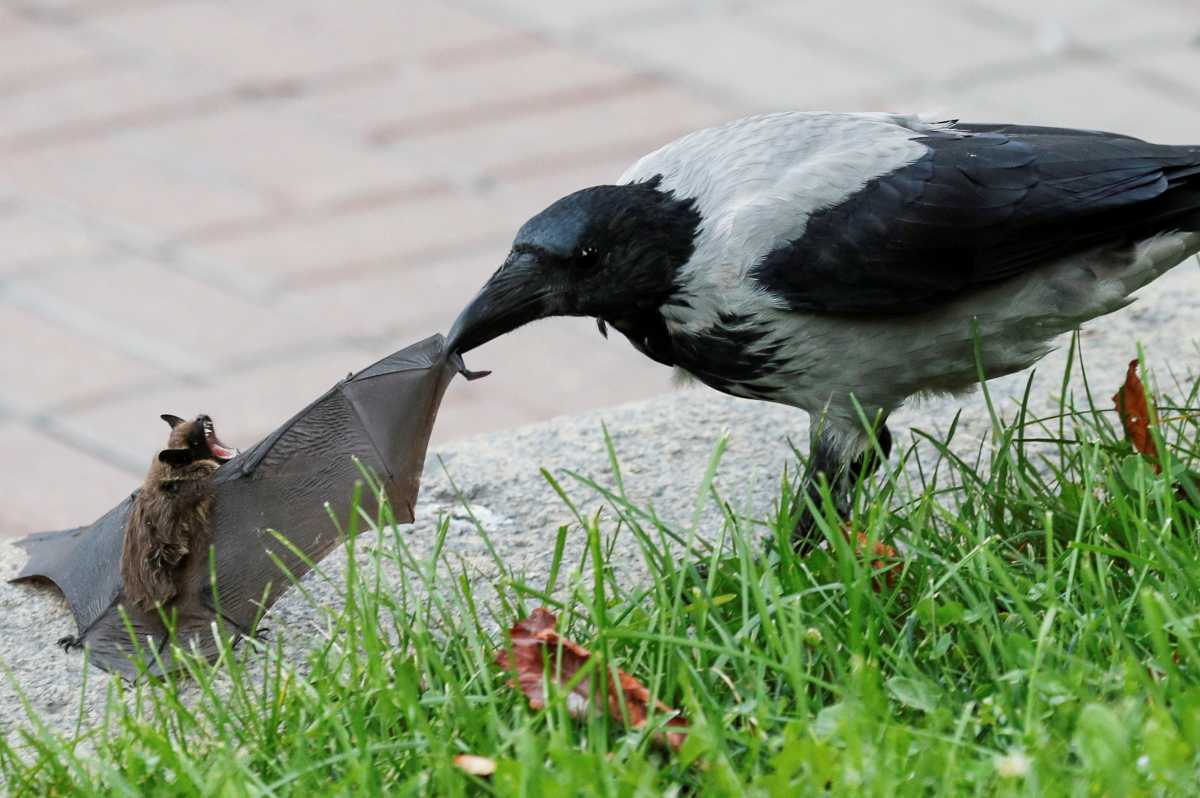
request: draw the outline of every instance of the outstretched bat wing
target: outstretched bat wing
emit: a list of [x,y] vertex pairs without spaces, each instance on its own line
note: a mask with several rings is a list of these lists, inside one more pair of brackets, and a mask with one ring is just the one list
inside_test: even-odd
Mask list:
[[111,607],[121,588],[119,568],[112,567],[112,552],[120,553],[124,531],[133,503],[131,495],[91,525],[70,530],[32,534],[14,544],[26,550],[28,561],[13,581],[46,579],[54,583],[63,593],[80,631],[89,627]]
[[[445,352],[443,337],[434,336],[385,358],[340,382],[254,446],[220,468],[214,478],[213,558],[216,579],[207,557],[189,557],[183,577],[181,595],[171,606],[178,641],[209,657],[215,653],[214,620],[233,636],[252,634],[258,618],[292,584],[274,558],[296,579],[308,571],[305,559],[317,563],[340,542],[325,503],[343,520],[349,511],[355,484],[361,477],[356,460],[375,472],[383,482],[384,494],[397,521],[411,522],[429,437],[445,388],[463,365]],[[29,563],[13,581],[47,578],[63,591],[79,628],[78,642],[88,644],[94,664],[132,676],[137,672],[129,658],[129,634],[118,607],[122,604],[119,564],[124,531],[133,500],[128,498],[89,527],[32,535],[20,542],[30,555]],[[161,649],[167,632],[159,615],[126,607],[127,618],[140,642]],[[373,515],[377,510],[374,496],[365,491],[363,510]],[[271,533],[279,532],[303,557],[297,556]]]
[[[65,636],[61,641],[68,648],[86,643],[91,650],[91,661],[102,669],[121,673],[131,679],[138,671],[129,654],[131,632],[140,645],[166,640],[167,631],[159,614],[144,612],[129,606],[124,618],[117,608],[121,601],[120,557],[124,532],[132,509],[134,494],[128,497],[90,526],[61,531],[32,534],[14,544],[25,549],[30,559],[12,582],[49,580],[61,590],[73,614],[77,628],[77,636]],[[151,674],[162,671],[147,649],[145,653]],[[182,634],[177,639],[186,640]]]
[[[205,572],[195,589],[211,607],[244,632],[252,629],[258,615],[271,605],[291,584],[275,561],[276,557],[296,579],[306,573],[309,566],[271,533],[277,532],[309,560],[317,562],[339,543],[338,532],[325,509],[326,503],[342,521],[348,516],[355,482],[362,478],[355,460],[373,470],[382,480],[385,494],[397,522],[411,522],[426,450],[441,397],[457,369],[447,361],[440,335],[392,355],[339,383],[259,444],[219,469],[215,509],[216,597]],[[374,497],[364,491],[363,510],[373,517],[377,510]]]

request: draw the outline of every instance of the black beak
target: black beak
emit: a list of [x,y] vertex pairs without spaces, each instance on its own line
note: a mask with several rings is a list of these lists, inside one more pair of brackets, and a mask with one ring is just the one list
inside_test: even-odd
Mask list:
[[460,313],[450,332],[447,344],[448,351],[457,354],[465,353],[525,324],[553,314],[549,301],[550,293],[539,270],[536,256],[530,253],[513,253],[484,286],[468,306]]

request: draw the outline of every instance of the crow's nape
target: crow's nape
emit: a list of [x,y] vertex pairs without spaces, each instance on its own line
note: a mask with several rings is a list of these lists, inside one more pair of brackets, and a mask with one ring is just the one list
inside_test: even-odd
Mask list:
[[864,435],[856,435],[864,444],[853,459],[847,459],[845,446],[839,442],[844,439],[836,432],[822,425],[815,426],[810,436],[811,443],[808,467],[800,493],[795,499],[800,511],[792,536],[792,549],[802,554],[811,551],[820,541],[820,531],[812,507],[820,512],[824,505],[823,481],[828,487],[828,492],[839,518],[844,521],[849,520],[853,493],[860,481],[870,478],[890,455],[894,439],[886,423],[887,417],[881,415],[875,424],[874,431]]

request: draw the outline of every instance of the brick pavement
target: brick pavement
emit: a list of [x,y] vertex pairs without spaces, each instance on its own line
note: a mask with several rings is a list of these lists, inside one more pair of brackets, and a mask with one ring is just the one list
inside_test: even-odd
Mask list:
[[[1192,0],[808,0],[616,0],[605,4],[579,0],[253,0],[0,0],[0,450],[4,450],[0,536],[90,519],[135,483],[162,434],[157,413],[210,411],[235,442],[249,443],[350,369],[449,324],[457,310],[498,263],[516,224],[564,192],[615,177],[633,158],[679,133],[742,113],[779,108],[889,109],[1113,128],[1170,141],[1200,141],[1200,7]],[[435,437],[443,440],[652,395],[668,389],[668,374],[580,320],[555,320],[497,342],[471,359],[497,371],[486,383],[453,387]],[[60,495],[67,474],[87,485],[66,500]]]

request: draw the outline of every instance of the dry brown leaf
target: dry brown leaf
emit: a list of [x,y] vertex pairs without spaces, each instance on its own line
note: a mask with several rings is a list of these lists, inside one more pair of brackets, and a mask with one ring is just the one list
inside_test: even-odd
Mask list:
[[[888,588],[894,588],[901,566],[897,550],[891,545],[878,541],[872,545],[872,556],[883,559],[874,559],[871,563],[871,567],[878,574],[872,577],[872,587],[877,593],[881,588],[878,578],[882,576]],[[866,533],[853,530],[846,524],[842,530],[848,542],[851,542],[851,533],[853,533],[854,550],[855,556],[863,556],[864,550],[869,545],[869,538]]]
[[453,759],[453,764],[470,775],[481,777],[490,777],[496,772],[496,763],[492,758],[471,754],[458,754]]
[[1138,375],[1138,361],[1134,360],[1129,363],[1124,383],[1113,397],[1127,439],[1138,452],[1154,463],[1155,471],[1160,473],[1161,469],[1158,460],[1158,454],[1154,440],[1150,432],[1151,413],[1145,388]]
[[[552,678],[563,689],[590,659],[591,653],[585,648],[557,633],[555,615],[544,608],[536,608],[530,615],[513,626],[509,632],[512,656],[507,648],[499,651],[496,659],[499,666],[513,673],[509,686],[520,689],[534,709],[545,708],[545,679]],[[649,714],[650,692],[634,677],[618,669],[619,691],[610,674],[608,678],[607,709],[612,718],[623,721],[627,718],[632,728],[641,728]],[[604,706],[604,697],[592,694],[592,679],[583,679],[572,687],[566,698],[568,712],[575,718],[586,717],[589,712]],[[686,737],[685,732],[671,731],[655,736],[674,749],[679,749]],[[659,715],[670,715],[676,711],[657,700],[654,707]],[[672,727],[687,726],[687,721],[676,713],[666,724]]]

